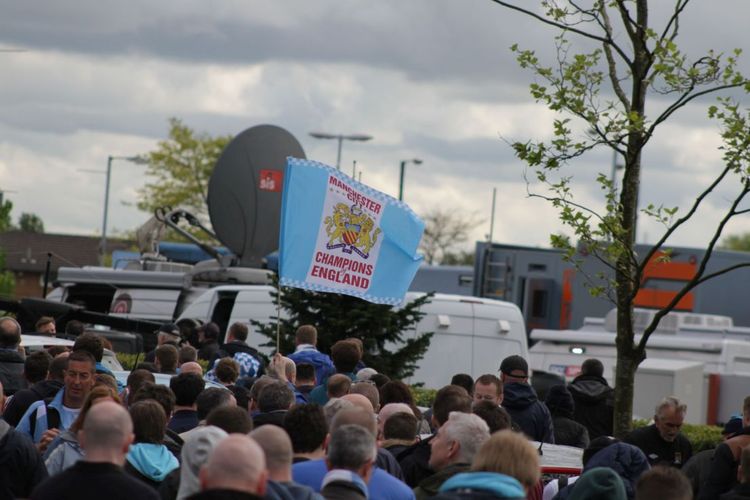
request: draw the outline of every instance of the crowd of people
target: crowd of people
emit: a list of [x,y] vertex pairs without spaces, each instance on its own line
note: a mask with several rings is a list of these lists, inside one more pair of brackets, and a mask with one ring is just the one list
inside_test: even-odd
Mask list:
[[[569,385],[554,385],[537,394],[530,384],[528,362],[518,354],[501,360],[498,374],[456,374],[437,392],[430,408],[418,408],[409,386],[363,365],[363,343],[357,339],[339,340],[326,354],[318,350],[316,328],[305,324],[296,331],[296,349],[286,356],[277,353],[268,363],[247,343],[248,327],[240,322],[229,326],[224,343],[219,343],[220,328],[211,322],[197,330],[197,345],[182,344],[180,329],[169,323],[158,331],[158,344],[121,384],[101,362],[107,340],[78,330],[71,350],[56,348],[25,354],[20,346],[21,328],[12,317],[0,318],[0,498],[63,499],[348,499],[533,499],[700,500],[750,498],[750,397],[744,401],[742,416],[730,420],[724,428],[724,441],[715,449],[693,454],[691,443],[681,431],[687,409],[677,398],[667,396],[656,405],[652,424],[635,430],[623,440],[612,438],[614,391],[605,380],[601,361],[586,359],[579,375]],[[540,463],[544,442],[582,449],[581,475],[545,475]],[[154,373],[170,374],[169,386],[157,384]],[[208,362],[205,375],[199,360]]]

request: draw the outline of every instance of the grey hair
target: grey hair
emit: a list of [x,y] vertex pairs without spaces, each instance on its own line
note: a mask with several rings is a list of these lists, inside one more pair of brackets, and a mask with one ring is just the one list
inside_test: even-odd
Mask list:
[[655,411],[655,416],[660,416],[663,411],[667,408],[673,408],[678,413],[684,415],[687,411],[687,405],[680,402],[678,398],[674,396],[667,396],[656,406]]
[[325,414],[327,424],[330,426],[332,421],[335,416],[340,410],[354,407],[354,404],[347,400],[339,398],[333,398],[328,401],[325,405],[323,409]]
[[480,448],[490,437],[489,427],[485,421],[477,415],[454,411],[450,413],[448,421],[444,424],[446,439],[460,443],[458,462],[471,463],[475,455]]
[[287,357],[283,357],[284,365],[284,370],[287,380],[291,380],[291,379],[296,377],[296,365],[294,361]]
[[337,428],[332,433],[328,444],[327,457],[330,464],[331,468],[343,469],[356,471],[369,461],[374,461],[377,454],[375,438],[368,430],[358,425],[347,424]]

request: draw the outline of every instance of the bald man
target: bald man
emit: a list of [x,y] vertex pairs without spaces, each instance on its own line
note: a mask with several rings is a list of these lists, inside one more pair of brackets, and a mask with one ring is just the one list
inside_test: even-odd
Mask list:
[[374,415],[375,414],[375,410],[370,400],[365,396],[361,394],[353,393],[348,394],[340,398],[341,399],[348,401],[355,405],[355,406],[365,411]]
[[[370,499],[387,498],[391,500],[414,500],[414,492],[395,475],[400,472],[398,463],[388,451],[378,448],[376,463],[377,467],[373,469],[372,477],[368,484]],[[344,425],[356,425],[364,428],[376,439],[377,429],[375,414],[371,411],[366,410],[361,407],[341,408],[332,419],[326,444],[330,441],[330,435],[338,428]],[[294,464],[292,468],[293,477],[296,482],[309,486],[316,491],[320,491],[323,479],[328,471],[324,460],[310,460]],[[368,399],[360,395],[349,395],[362,397],[371,406]]]
[[139,499],[158,500],[159,496],[154,489],[125,473],[123,467],[128,450],[134,438],[132,422],[128,413],[121,405],[108,401],[93,406],[89,411],[79,434],[80,445],[85,451],[84,457],[71,467],[40,484],[31,495],[32,500],[62,499],[63,500],[103,498],[110,500],[126,500]]
[[203,370],[200,364],[194,361],[184,362],[180,367],[180,373],[194,373],[202,377],[203,377]]
[[238,498],[257,499],[263,497],[266,491],[268,472],[266,468],[264,452],[256,442],[250,437],[238,434],[232,434],[218,443],[212,452],[207,463],[200,469],[200,480],[203,492],[190,496],[190,500],[202,500],[226,498]]
[[287,498],[318,500],[323,500],[320,495],[307,486],[295,483],[292,478],[292,470],[293,452],[291,440],[288,435],[282,428],[271,425],[266,425],[252,431],[249,436],[255,440],[264,452],[269,476],[268,485],[268,497]]

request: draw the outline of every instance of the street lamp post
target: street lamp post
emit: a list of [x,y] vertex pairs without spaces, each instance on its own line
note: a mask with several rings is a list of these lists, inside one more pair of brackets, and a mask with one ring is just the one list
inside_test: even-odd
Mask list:
[[335,139],[338,141],[337,150],[336,168],[340,170],[340,165],[342,146],[342,142],[345,140],[365,142],[372,139],[372,136],[364,134],[351,134],[347,135],[343,134],[332,134],[320,132],[310,132],[309,135],[314,138],[321,139]]
[[107,239],[107,229],[108,211],[111,171],[113,160],[123,160],[138,164],[146,164],[147,160],[139,156],[114,156],[110,155],[108,157],[106,173],[104,206],[102,228],[101,249],[101,263],[103,266],[106,253]]
[[404,160],[400,162],[400,172],[399,191],[399,195],[398,197],[399,201],[403,201],[403,194],[404,182],[405,168],[407,163],[412,163],[416,165],[420,165],[424,162],[418,158],[412,158],[414,159]]

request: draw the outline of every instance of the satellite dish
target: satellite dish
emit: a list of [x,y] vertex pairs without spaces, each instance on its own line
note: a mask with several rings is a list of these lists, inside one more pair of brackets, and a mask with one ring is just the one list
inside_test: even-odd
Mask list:
[[305,154],[300,144],[293,135],[284,129],[273,125],[262,125],[249,128],[235,137],[224,150],[217,163],[209,182],[207,204],[212,225],[217,236],[239,259],[239,266],[260,267],[263,257],[278,248],[282,189],[284,172],[287,156],[305,158]]

